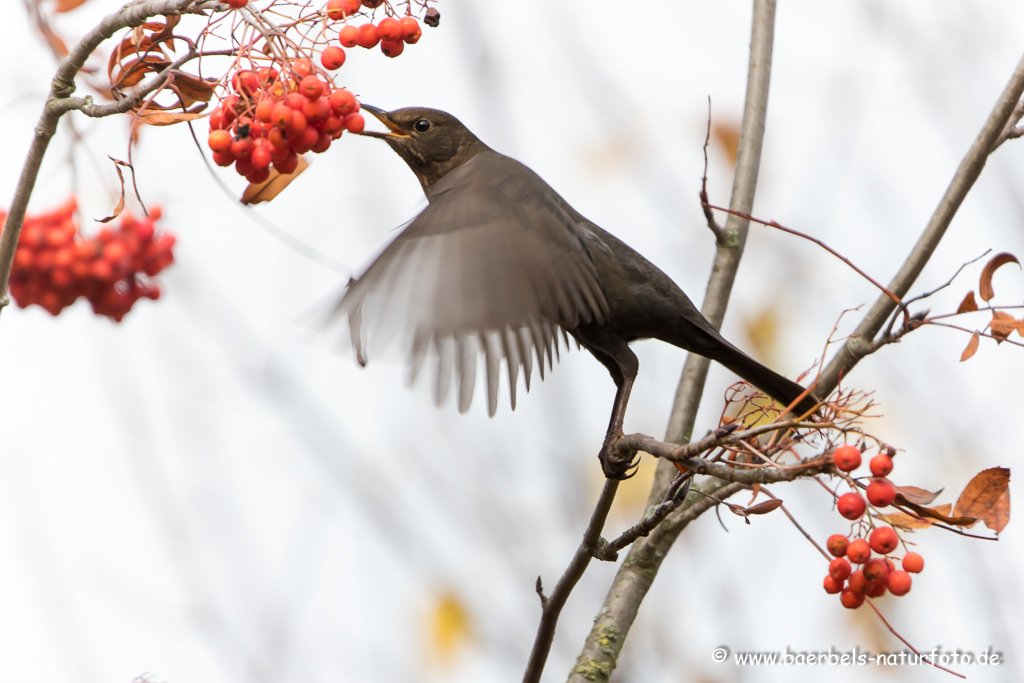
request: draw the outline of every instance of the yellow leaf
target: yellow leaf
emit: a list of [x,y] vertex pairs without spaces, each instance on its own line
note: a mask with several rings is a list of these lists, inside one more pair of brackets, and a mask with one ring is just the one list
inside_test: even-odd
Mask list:
[[471,638],[471,631],[469,614],[459,597],[451,591],[444,591],[437,595],[430,616],[430,632],[431,650],[442,662],[447,663],[453,659],[461,645]]

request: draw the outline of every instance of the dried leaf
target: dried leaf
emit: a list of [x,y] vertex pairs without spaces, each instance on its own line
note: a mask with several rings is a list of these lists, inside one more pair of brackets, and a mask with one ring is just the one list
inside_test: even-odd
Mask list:
[[472,638],[472,628],[469,612],[462,602],[458,595],[448,591],[444,591],[437,595],[431,610],[429,623],[430,627],[429,631],[431,646],[431,653],[439,658],[443,662],[448,662],[452,660],[461,646]]
[[731,165],[735,165],[737,156],[740,133],[739,127],[733,123],[714,123],[711,132],[715,140],[719,142],[728,156]]
[[957,310],[956,314],[977,311],[978,309],[973,290],[967,293]]
[[88,0],[57,0],[53,10],[58,13],[68,12],[84,4]]
[[241,200],[242,204],[256,204],[270,201],[276,197],[308,167],[308,163],[303,156],[299,156],[297,169],[292,174],[281,174],[272,168],[270,177],[262,183],[248,185]]
[[1006,340],[1013,331],[1018,328],[1018,323],[1015,318],[1007,313],[993,309],[993,318],[987,326],[991,331],[992,336],[996,338],[997,343]]
[[744,512],[749,515],[763,515],[775,510],[783,504],[782,499],[770,499],[749,507],[745,508]]
[[979,347],[980,341],[980,337],[979,332],[975,331],[972,336],[967,346],[962,353],[960,361],[963,362],[970,358],[975,354]]
[[102,219],[98,219],[97,222],[102,223],[106,223],[111,221],[120,215],[124,208],[125,204],[125,190],[123,174],[119,167],[123,166],[132,168],[127,162],[121,161],[108,156],[115,165],[115,169],[119,178],[121,189],[120,199],[111,216]]
[[933,492],[914,486],[896,486],[897,493],[901,494],[905,500],[920,505],[928,505],[941,493],[943,489]]
[[994,291],[992,285],[992,279],[995,272],[999,267],[1008,263],[1015,263],[1020,266],[1019,260],[1014,255],[1004,252],[993,257],[985,266],[980,277],[979,294],[984,301],[990,301],[994,296]]
[[758,482],[752,485],[752,496],[750,502],[751,504],[760,495],[761,486]]
[[150,111],[148,110],[136,115],[139,123],[156,126],[165,126],[208,116],[208,113],[202,112],[182,112]]
[[929,508],[912,502],[897,492],[896,503],[913,511],[918,516],[925,518],[930,518],[950,525],[959,526],[971,526],[977,521],[976,518],[968,516],[949,516],[949,504]]
[[1008,523],[1010,515],[1009,486],[1010,474],[1009,468],[990,468],[976,475],[967,486],[956,503],[955,510],[956,514],[967,515],[981,519],[987,527],[993,530],[998,534]]
[[175,73],[171,87],[180,97],[184,107],[189,107],[196,102],[209,102],[212,97],[216,83],[216,79],[205,79],[185,73]]
[[[932,526],[935,522],[932,518],[898,512],[887,514],[879,514],[878,518],[890,525],[907,529],[918,529]],[[932,509],[942,515],[948,515],[952,508],[951,504],[943,504]]]

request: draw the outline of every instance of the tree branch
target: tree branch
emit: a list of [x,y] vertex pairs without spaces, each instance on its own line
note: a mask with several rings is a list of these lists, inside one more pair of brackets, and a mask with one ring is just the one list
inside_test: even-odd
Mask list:
[[[0,238],[0,311],[10,303],[7,293],[14,254],[27,207],[48,145],[56,130],[60,117],[71,109],[93,106],[89,98],[71,98],[76,87],[75,78],[89,57],[99,45],[121,30],[142,25],[151,17],[201,12],[206,9],[221,11],[225,7],[212,0],[136,0],[102,19],[98,25],[86,34],[61,62],[51,83],[51,88],[35,130],[35,137],[25,160]],[[147,94],[142,92],[139,102]]]
[[[570,683],[607,681],[614,669],[630,627],[667,551],[686,524],[717,503],[699,493],[711,495],[719,491],[722,500],[742,488],[741,484],[710,480],[691,494],[681,508],[672,513],[646,537],[635,542],[616,576],[569,678]],[[758,177],[766,116],[774,32],[775,0],[755,0],[746,97],[740,135],[730,209],[747,214],[751,213]],[[717,251],[701,311],[716,328],[721,327],[746,240],[749,222],[731,214],[725,224],[725,239],[717,239]],[[690,353],[686,360],[667,429],[666,442],[683,443],[689,440],[709,368],[709,360]],[[676,473],[675,467],[667,461],[659,464],[648,503],[651,508],[662,500]]]
[[[899,298],[904,297],[936,249],[960,206],[978,178],[989,156],[993,151],[1024,93],[1024,57],[1022,57],[981,130],[961,162],[951,182],[914,247],[887,288]],[[818,382],[822,395],[827,395],[837,386],[841,376],[845,376],[872,349],[872,342],[896,306],[889,296],[881,295],[855,330],[820,375]]]

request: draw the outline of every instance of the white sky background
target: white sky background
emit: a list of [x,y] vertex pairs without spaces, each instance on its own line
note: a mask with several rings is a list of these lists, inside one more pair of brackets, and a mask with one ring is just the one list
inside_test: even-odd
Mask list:
[[[2,446],[0,450],[0,681],[126,682],[144,672],[173,683],[447,680],[477,682],[519,680],[539,613],[533,582],[539,573],[551,587],[575,550],[601,481],[596,459],[615,389],[606,372],[588,353],[572,351],[546,381],[489,421],[480,391],[468,416],[432,405],[425,383],[408,390],[399,363],[358,368],[338,331],[324,335],[311,315],[326,308],[348,278],[298,254],[270,235],[212,181],[183,126],[146,131],[134,155],[143,198],[164,207],[163,226],[177,234],[176,263],[160,276],[166,295],[157,303],[141,301],[120,326],[94,316],[83,302],[54,319],[38,308],[5,310],[0,322]],[[697,201],[709,95],[717,122],[738,122],[746,80],[749,2],[482,2],[443,0],[441,25],[395,61],[353,49],[338,79],[378,107],[435,106],[455,113],[488,144],[529,164],[582,212],[652,259],[700,302],[714,250]],[[913,244],[1024,49],[1024,5],[1014,1],[920,2],[783,2],[779,9],[765,148],[755,213],[820,237],[885,282]],[[852,614],[820,589],[826,564],[780,513],[748,525],[723,512],[727,534],[710,514],[689,528],[668,558],[627,642],[617,681],[679,681],[940,680],[945,674],[923,669],[743,669],[711,662],[711,650],[903,649],[865,609]],[[1020,463],[1024,349],[984,342],[973,360],[958,363],[967,335],[927,328],[864,361],[849,382],[875,391],[885,415],[869,429],[907,452],[897,459],[894,481],[946,491],[950,503],[977,470]],[[995,544],[933,530],[915,535],[927,564],[908,597],[879,602],[893,624],[919,648],[999,649],[1010,658],[1002,668],[958,667],[974,681],[1021,681],[1024,547],[1016,519]],[[259,215],[329,257],[358,270],[423,203],[420,187],[402,161],[377,140],[345,137]],[[754,226],[723,331],[741,347],[752,349],[748,323],[768,307],[781,325],[775,352],[762,359],[793,377],[814,362],[841,311],[875,301],[874,288],[810,243]],[[914,291],[930,290],[987,248],[1024,255],[1024,140],[997,151]],[[0,23],[3,142],[0,183],[10,197],[54,64],[26,23],[20,3],[7,0]],[[662,436],[685,353],[662,343],[637,343],[641,366],[625,428]],[[114,172],[104,155],[125,158],[125,122],[78,120],[93,156],[80,152],[78,194],[85,216],[106,216],[116,200]],[[616,569],[594,563],[564,611],[545,680],[564,680]],[[430,657],[432,604],[444,591],[455,593],[470,613],[472,636],[447,666]],[[817,484],[801,482],[773,488],[819,541],[847,528]],[[64,134],[52,144],[31,207],[45,211],[72,192]],[[696,430],[712,426],[731,374],[715,366]],[[95,0],[60,21],[68,34],[79,34],[121,3]],[[727,204],[732,176],[723,152],[713,147],[708,185],[714,202]],[[929,304],[934,311],[952,311],[981,270],[977,264]],[[1011,265],[995,279],[999,300],[1020,304],[1023,276]],[[609,533],[636,521],[646,482],[637,483]],[[242,180],[217,170],[237,195]]]

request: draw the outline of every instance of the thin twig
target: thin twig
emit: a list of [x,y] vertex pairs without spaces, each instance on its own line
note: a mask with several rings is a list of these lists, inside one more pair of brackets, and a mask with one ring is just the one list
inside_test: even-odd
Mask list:
[[553,639],[559,615],[569,595],[583,574],[588,564],[599,550],[602,542],[600,535],[606,521],[619,484],[617,480],[608,479],[605,483],[581,542],[567,568],[557,583],[550,596],[544,598],[539,577],[537,584],[537,590],[541,597],[542,609],[541,617],[531,654],[523,678],[523,683],[538,683],[540,679]]

